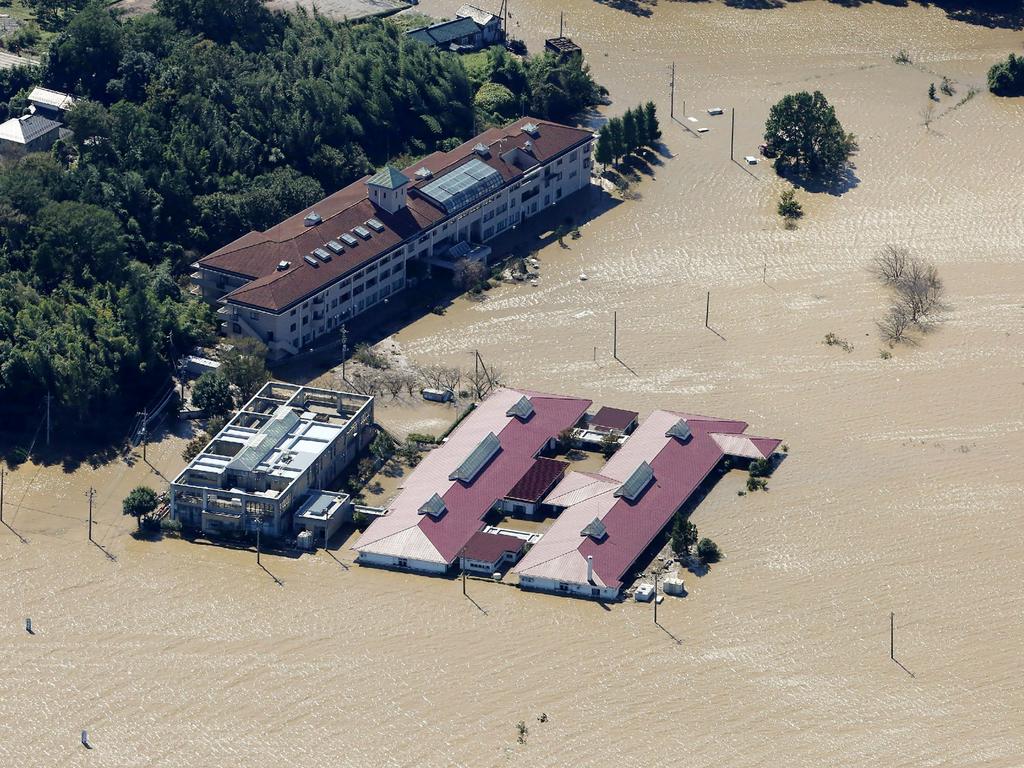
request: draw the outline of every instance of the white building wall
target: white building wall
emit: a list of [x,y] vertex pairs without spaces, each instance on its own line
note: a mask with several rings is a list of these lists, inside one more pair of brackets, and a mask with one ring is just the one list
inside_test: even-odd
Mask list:
[[356,561],[362,565],[390,568],[428,574],[445,574],[449,568],[444,564],[412,559],[405,559],[392,556],[363,552],[357,554]]
[[612,588],[572,582],[565,582],[526,575],[520,575],[519,582],[521,588],[546,592],[558,595],[563,595],[605,600],[617,600],[619,596],[619,590]]

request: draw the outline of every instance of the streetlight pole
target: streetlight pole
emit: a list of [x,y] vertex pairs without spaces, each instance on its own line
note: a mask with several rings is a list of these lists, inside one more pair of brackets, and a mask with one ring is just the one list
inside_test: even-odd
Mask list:
[[4,491],[4,482],[5,472],[4,467],[0,464],[0,523],[3,523],[3,513]]
[[96,493],[94,488],[90,487],[86,494],[89,503],[88,522],[88,538],[91,543],[93,540],[92,530],[93,526],[93,502],[95,494]]
[[462,572],[462,589],[464,596],[468,596],[466,589],[466,574],[465,551],[465,545],[460,553],[460,564]]
[[654,616],[654,623],[657,624],[658,589],[658,575],[655,571],[654,578],[654,594],[653,598]]

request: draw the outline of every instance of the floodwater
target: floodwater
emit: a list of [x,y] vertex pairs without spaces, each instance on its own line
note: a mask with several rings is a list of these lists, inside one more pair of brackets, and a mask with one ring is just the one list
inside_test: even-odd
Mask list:
[[[4,664],[0,684],[0,764],[24,766],[649,766],[688,763],[721,766],[1018,766],[1024,763],[1024,601],[1024,527],[1020,515],[1024,437],[1024,319],[1022,293],[1024,100],[997,100],[985,92],[951,109],[996,59],[1020,47],[1020,34],[954,23],[934,9],[801,3],[778,11],[740,11],[712,3],[660,3],[647,18],[597,3],[566,0],[567,27],[614,98],[609,115],[650,97],[667,113],[669,64],[677,61],[677,104],[712,130],[698,137],[663,119],[669,153],[638,186],[642,199],[621,202],[582,226],[582,239],[543,247],[540,286],[505,286],[402,331],[395,340],[412,361],[462,363],[474,348],[512,384],[577,395],[643,412],[664,407],[748,420],[756,433],[784,438],[790,453],[764,492],[738,497],[742,476],[726,476],[692,519],[728,556],[702,578],[687,576],[688,598],[663,602],[655,626],[649,604],[601,605],[519,592],[504,585],[471,581],[467,600],[458,582],[359,569],[346,549],[294,559],[267,556],[261,571],[249,552],[175,542],[135,542],[118,500],[135,482],[160,479],[142,462],[74,473],[24,466],[8,478],[5,518],[29,543],[0,527],[0,627]],[[727,116],[708,118],[706,106],[736,107],[736,157],[753,153],[770,103],[799,88],[822,88],[861,143],[853,184],[841,195],[797,193],[807,213],[795,231],[782,228],[773,209],[781,186],[768,167],[730,163]],[[874,325],[888,299],[864,269],[871,256],[889,242],[904,243],[939,266],[952,308],[932,334],[884,359]],[[532,0],[511,7],[530,44],[557,31],[556,6]],[[954,79],[959,94],[942,98],[929,131],[920,123],[928,83]],[[179,437],[151,446],[149,459],[169,477],[181,465]],[[116,561],[85,541],[85,487],[97,486],[97,538]],[[423,0],[423,12],[450,16],[459,0]],[[620,364],[610,357],[612,312],[618,311]],[[850,352],[821,343],[829,331],[850,342]],[[895,612],[895,663],[889,659],[889,612]],[[904,47],[915,64],[897,66],[890,57]],[[93,751],[78,746],[80,730],[89,729]],[[32,616],[38,634],[24,633],[24,617]],[[711,330],[703,328],[708,290]]]

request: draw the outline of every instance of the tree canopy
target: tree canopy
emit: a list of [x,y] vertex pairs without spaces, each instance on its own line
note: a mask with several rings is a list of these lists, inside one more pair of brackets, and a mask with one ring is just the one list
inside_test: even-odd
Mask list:
[[988,87],[993,94],[1001,96],[1024,96],[1024,58],[1011,53],[1005,61],[999,62],[991,67],[988,73]]
[[135,517],[140,528],[143,518],[151,514],[156,509],[158,502],[158,496],[154,490],[146,486],[137,486],[124,499],[122,505],[123,514]]
[[834,109],[820,91],[809,93],[804,91],[786,96],[771,108],[766,124],[764,137],[769,153],[777,156],[776,169],[780,174],[790,171],[799,176],[829,180],[839,177],[847,167],[850,156],[858,149],[855,137],[844,130],[835,114]]
[[[39,0],[37,5],[60,19],[44,68],[0,70],[0,111],[20,115],[29,89],[36,83],[75,94],[81,101],[65,118],[74,138],[60,140],[48,155],[32,155],[0,169],[0,413],[9,429],[34,430],[46,391],[52,392],[57,423],[114,428],[156,395],[178,354],[213,337],[212,311],[185,289],[191,262],[250,230],[263,230],[396,156],[414,157],[462,143],[477,129],[477,112],[487,111],[495,121],[515,115],[522,96],[539,117],[561,119],[595,102],[600,91],[580,64],[568,65],[542,55],[525,63],[502,52],[488,55],[484,81],[471,83],[460,57],[414,42],[389,22],[340,23],[306,12],[271,14],[259,0],[159,0],[156,13],[122,17],[98,0]],[[264,373],[255,363],[238,377],[257,381]]]

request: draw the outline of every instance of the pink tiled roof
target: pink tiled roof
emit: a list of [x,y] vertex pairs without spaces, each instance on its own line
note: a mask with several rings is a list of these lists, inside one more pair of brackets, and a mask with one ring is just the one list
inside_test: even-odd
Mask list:
[[[664,411],[654,411],[597,474],[586,477],[570,472],[546,499],[547,503],[570,504],[514,570],[519,574],[566,581],[586,582],[586,557],[593,556],[595,582],[620,587],[627,571],[664,528],[676,511],[701,484],[725,454],[715,437],[738,435],[746,429],[746,423]],[[642,461],[648,461],[654,473],[654,480],[634,503],[614,496],[615,489],[628,478]],[[583,528],[596,517],[601,520],[608,534],[600,541],[579,535]],[[681,418],[685,418],[693,436],[685,442],[665,434]],[[777,441],[757,437],[764,449]]]
[[[587,400],[501,388],[487,398],[452,433],[445,444],[431,451],[409,476],[385,516],[374,521],[355,544],[356,551],[412,558],[405,549],[413,543],[423,555],[422,538],[403,533],[412,528],[417,529],[436,554],[425,552],[430,557],[415,557],[439,563],[452,563],[461,549],[482,526],[484,515],[530,470],[538,453],[552,437],[578,422],[592,402]],[[502,448],[469,484],[450,480],[449,475],[460,465],[488,434],[493,432],[498,438]],[[530,398],[535,412],[525,422],[505,414],[524,394]],[[436,519],[419,513],[419,509],[436,492],[445,503],[446,511]]]

